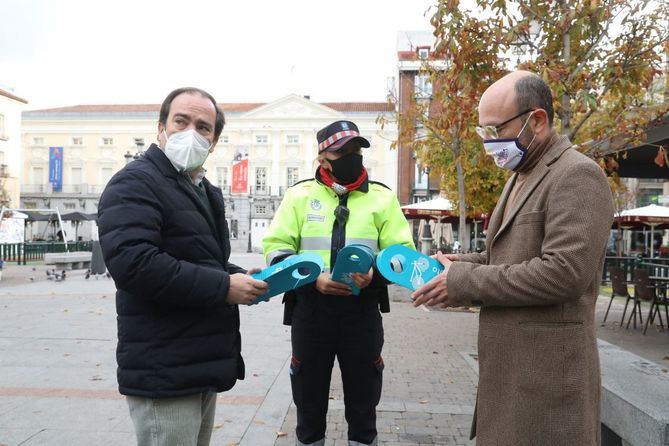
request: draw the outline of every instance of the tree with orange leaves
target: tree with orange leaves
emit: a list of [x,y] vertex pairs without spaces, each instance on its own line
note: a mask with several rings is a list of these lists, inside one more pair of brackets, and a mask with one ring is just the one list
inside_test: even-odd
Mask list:
[[[480,0],[468,3],[473,9],[458,0],[438,0],[431,22],[434,29],[436,54],[440,61],[426,63],[423,68],[434,86],[430,103],[415,102],[408,112],[398,117],[399,141],[413,148],[423,164],[440,173],[442,189],[457,206],[460,217],[459,240],[465,240],[465,216],[491,211],[507,176],[484,156],[480,140],[473,130],[477,123],[476,107],[481,93],[507,70],[519,68],[539,73],[555,93],[556,129],[566,135],[589,156],[600,159],[602,167],[615,170],[615,158],[608,158],[608,167],[604,163],[604,156],[637,146],[642,142],[649,124],[669,110],[659,81],[663,50],[669,54],[669,3],[646,0]],[[658,147],[659,162],[666,161],[665,148]],[[614,175],[613,187],[620,186]]]

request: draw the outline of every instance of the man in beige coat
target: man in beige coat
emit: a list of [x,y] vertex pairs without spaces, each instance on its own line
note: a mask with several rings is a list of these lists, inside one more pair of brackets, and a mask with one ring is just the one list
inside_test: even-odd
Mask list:
[[480,374],[476,408],[472,429],[478,445],[507,445],[594,446],[600,444],[600,370],[593,319],[607,240],[613,217],[612,196],[604,174],[597,164],[574,149],[567,137],[557,134],[552,126],[553,110],[550,89],[540,77],[528,72],[518,71],[507,75],[489,87],[480,99],[478,134],[483,137],[485,151],[494,158],[498,166],[515,171],[507,183],[490,220],[485,252],[453,256],[437,255],[446,271],[414,292],[415,305],[467,306],[481,305],[478,348]]

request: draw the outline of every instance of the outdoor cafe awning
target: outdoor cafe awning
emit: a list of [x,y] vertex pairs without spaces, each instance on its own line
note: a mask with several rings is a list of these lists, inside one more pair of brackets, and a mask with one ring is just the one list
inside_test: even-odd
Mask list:
[[647,206],[623,211],[614,217],[614,227],[619,227],[634,229],[654,228],[655,229],[669,229],[669,207],[652,204]]
[[58,219],[57,214],[53,213],[51,214],[33,211],[21,211],[28,215],[27,222],[40,221],[57,221]]
[[452,208],[451,202],[445,198],[439,197],[435,199],[407,205],[401,207],[403,213],[408,219],[415,218],[419,219],[424,218],[435,218],[452,216],[451,212]]
[[658,155],[658,150],[660,146],[669,148],[669,114],[668,114],[647,129],[645,142],[639,146],[622,151],[612,155],[616,161],[618,165],[616,172],[620,177],[669,179],[669,163],[664,162],[664,165],[658,165],[655,160]]
[[96,214],[86,214],[78,211],[76,212],[72,212],[64,214],[61,217],[63,221],[72,221],[77,222],[95,220],[96,218]]
[[[54,222],[58,221],[58,215],[55,213],[49,213],[34,211],[30,211],[24,210],[23,213],[27,215],[26,222],[43,221]],[[83,221],[96,220],[97,214],[95,213],[91,214],[87,214],[79,212],[70,212],[72,213],[61,214],[62,221],[70,221],[79,222]]]
[[[440,222],[449,223],[458,223],[459,217],[452,213],[452,205],[449,199],[439,197],[435,199],[407,205],[401,207],[403,213],[407,219],[435,219]],[[475,218],[467,217],[467,223],[471,223],[474,221],[483,221],[487,218],[485,214],[475,216]]]

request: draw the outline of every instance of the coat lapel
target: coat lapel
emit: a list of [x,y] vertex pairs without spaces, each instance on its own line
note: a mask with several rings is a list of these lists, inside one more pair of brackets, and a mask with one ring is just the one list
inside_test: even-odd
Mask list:
[[[494,234],[489,248],[489,252],[500,234],[508,228],[515,217],[531,195],[550,171],[552,165],[565,151],[571,147],[569,140],[565,136],[555,135],[555,141],[550,149],[549,148],[537,165],[531,171],[522,189],[516,196],[508,215],[504,216],[504,210],[508,196],[514,184],[511,184],[505,191],[503,198],[500,202],[495,220],[500,220],[501,224]],[[515,174],[514,181],[518,174]]]
[[188,196],[195,205],[202,215],[207,221],[211,229],[211,233],[215,236],[218,241],[219,246],[221,243],[221,239],[216,228],[216,224],[211,218],[211,217],[202,203],[202,200],[197,195],[192,186],[187,182],[191,181],[184,175],[177,175],[177,183],[179,183],[179,187],[186,192]]
[[518,173],[514,174],[511,181],[509,181],[495,210],[492,221],[490,222],[492,239],[488,248],[488,259],[490,259],[490,250],[500,234],[506,230],[532,193],[550,171],[550,167],[571,145],[568,138],[556,134],[552,147],[548,149],[542,158],[532,170],[527,178],[523,187],[517,195],[509,210],[509,214],[505,218],[504,211],[506,207],[506,203],[518,177]]
[[[550,168],[544,164],[537,164],[528,177],[525,184],[517,195],[512,205],[508,215],[503,217],[503,220],[499,229],[496,233],[491,243],[491,247],[502,232],[503,232],[507,229],[524,204],[544,178],[550,170]],[[504,208],[500,208],[500,214],[504,214]]]
[[207,194],[214,216],[214,223],[219,243],[222,247],[225,237],[224,228],[227,224],[225,217],[225,203],[221,191],[210,183],[205,177],[203,180]]
[[[217,230],[216,223],[211,218],[209,213],[193,188],[192,184],[189,184],[190,180],[185,175],[178,173],[165,155],[163,151],[153,143],[145,153],[146,159],[154,163],[159,169],[163,175],[175,178],[179,186],[193,202],[199,211],[207,221],[219,245],[221,245],[221,236]],[[210,201],[215,212],[219,212],[213,205],[212,199]]]
[[518,175],[516,172],[507,182],[502,192],[502,194],[491,217],[488,228],[488,237],[493,240],[502,223],[503,216],[506,203],[509,197],[510,192],[515,184]]

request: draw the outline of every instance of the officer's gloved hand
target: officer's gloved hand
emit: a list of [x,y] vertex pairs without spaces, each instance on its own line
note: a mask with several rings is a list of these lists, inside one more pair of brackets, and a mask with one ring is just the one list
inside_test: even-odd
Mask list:
[[338,282],[331,280],[331,274],[324,272],[319,275],[316,282],[316,288],[319,292],[323,294],[336,295],[347,296],[351,294],[351,289],[348,285]]

